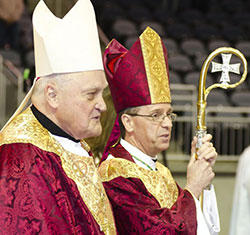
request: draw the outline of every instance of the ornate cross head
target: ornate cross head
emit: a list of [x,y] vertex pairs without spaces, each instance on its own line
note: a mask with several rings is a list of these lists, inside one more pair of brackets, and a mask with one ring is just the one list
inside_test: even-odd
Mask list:
[[229,71],[230,72],[234,72],[232,73],[240,74],[240,63],[234,64],[230,64],[229,65],[232,54],[223,54],[222,52],[222,64],[214,62],[212,62],[212,68],[211,72],[222,72],[220,80],[221,84],[226,84],[230,83]]

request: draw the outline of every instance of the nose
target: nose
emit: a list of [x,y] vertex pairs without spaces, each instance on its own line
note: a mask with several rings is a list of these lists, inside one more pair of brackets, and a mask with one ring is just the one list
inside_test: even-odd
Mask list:
[[100,112],[103,112],[107,110],[107,107],[104,100],[102,96],[101,96],[96,104],[95,108],[96,106],[96,109],[100,110]]
[[162,127],[166,127],[164,128],[169,127],[171,128],[172,127],[172,123],[171,119],[166,116],[165,117],[161,123]]

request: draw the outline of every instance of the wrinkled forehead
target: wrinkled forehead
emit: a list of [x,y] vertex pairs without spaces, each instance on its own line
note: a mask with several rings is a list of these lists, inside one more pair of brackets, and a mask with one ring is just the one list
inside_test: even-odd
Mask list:
[[173,110],[172,107],[170,103],[160,103],[156,104],[152,104],[140,106],[139,107],[138,106],[139,110],[143,111],[152,112],[156,111],[163,112],[169,112]]
[[87,89],[93,88],[104,89],[107,85],[105,74],[103,70],[91,70],[93,71],[88,71],[69,73],[57,75],[57,78],[59,75],[59,80],[61,79],[65,81],[69,81],[78,86],[83,87]]

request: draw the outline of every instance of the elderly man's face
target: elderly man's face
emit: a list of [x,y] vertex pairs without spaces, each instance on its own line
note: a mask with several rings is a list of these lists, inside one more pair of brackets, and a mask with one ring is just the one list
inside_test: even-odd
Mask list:
[[[133,126],[133,131],[132,133],[134,141],[134,145],[142,151],[147,154],[153,157],[157,154],[164,150],[168,149],[171,136],[172,122],[170,118],[166,117],[160,121],[155,121],[151,118],[139,116],[132,116]],[[141,106],[136,114],[157,116],[166,115],[170,115],[172,112],[171,104],[167,103],[162,103],[160,104],[156,104]]]
[[73,78],[70,82],[59,91],[59,103],[57,117],[57,121],[61,128],[76,139],[80,139],[97,136],[101,134],[102,129],[100,121],[101,112],[106,111],[106,106],[103,99],[102,94],[104,89],[107,85],[106,79],[103,71],[89,71],[85,72],[81,72],[68,75]]

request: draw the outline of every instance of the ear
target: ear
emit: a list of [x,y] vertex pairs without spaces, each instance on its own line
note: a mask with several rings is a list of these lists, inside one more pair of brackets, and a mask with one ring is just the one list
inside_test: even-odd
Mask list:
[[126,114],[124,114],[121,116],[121,120],[124,126],[126,132],[130,133],[133,132],[134,128],[134,122],[131,116]]
[[54,83],[49,83],[45,86],[44,90],[44,94],[45,92],[46,99],[49,105],[53,108],[57,108],[58,106],[59,101],[58,98],[59,98],[58,95],[58,88],[56,84]]

